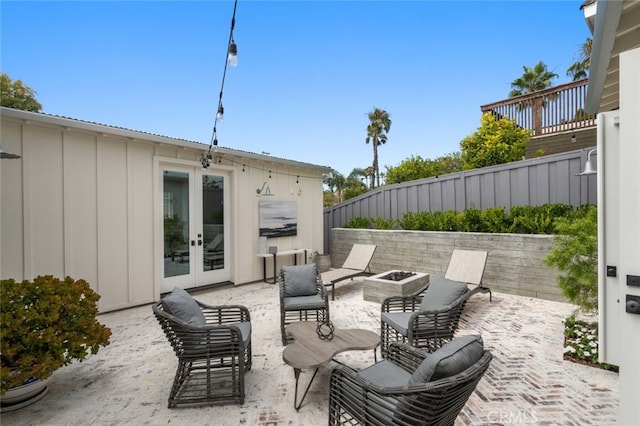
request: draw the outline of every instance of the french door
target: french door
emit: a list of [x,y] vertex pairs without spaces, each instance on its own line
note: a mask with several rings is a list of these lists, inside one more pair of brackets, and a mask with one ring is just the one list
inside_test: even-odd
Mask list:
[[228,172],[212,171],[204,171],[199,168],[166,165],[162,168],[163,268],[162,292],[171,291],[174,286],[189,288],[230,280],[229,237],[228,225],[224,219],[229,218],[228,209],[229,190],[227,186],[230,180]]

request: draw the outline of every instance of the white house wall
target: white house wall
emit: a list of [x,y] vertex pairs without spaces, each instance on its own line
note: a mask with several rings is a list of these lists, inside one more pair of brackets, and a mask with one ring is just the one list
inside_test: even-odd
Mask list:
[[[157,165],[169,162],[198,168],[202,151],[168,143],[158,143],[153,136],[126,137],[106,126],[99,126],[104,132],[90,131],[82,126],[56,125],[55,120],[45,115],[41,123],[38,119],[23,120],[20,113],[2,108],[1,131],[3,150],[23,156],[16,160],[3,160],[0,164],[0,232],[0,277],[21,280],[44,274],[86,279],[101,296],[99,309],[103,312],[152,302],[159,298],[162,275],[162,215],[153,206],[163,205],[158,184],[162,180]],[[268,245],[277,245],[280,250],[299,248],[322,250],[323,240],[322,166],[302,167],[225,154],[220,162],[212,165],[212,170],[227,170],[231,177],[224,191],[231,191],[231,217],[224,220],[230,224],[230,240],[226,248],[231,264],[231,283],[240,284],[262,280],[262,258],[258,258],[259,200],[296,200],[298,212],[298,236],[270,239]],[[259,197],[255,190],[268,180],[273,197]],[[278,266],[294,259],[278,258]],[[269,259],[268,272],[273,270]]]

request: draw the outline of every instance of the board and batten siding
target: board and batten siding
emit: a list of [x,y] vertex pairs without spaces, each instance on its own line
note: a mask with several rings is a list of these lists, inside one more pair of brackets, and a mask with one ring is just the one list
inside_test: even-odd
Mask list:
[[[3,122],[2,141],[21,140],[21,146],[5,146],[6,151],[21,152],[22,161],[2,161],[3,179],[18,175],[22,180],[3,183],[2,251],[1,274],[3,278],[13,277],[17,279],[42,275],[67,276],[88,281],[101,296],[100,311],[117,309],[153,301],[155,295],[153,281],[153,211],[152,160],[154,151],[152,145],[99,135]],[[18,168],[17,173],[4,173],[8,167]],[[22,198],[22,203],[12,202],[9,209],[5,202]],[[6,194],[7,187],[12,194]]]
[[[2,108],[0,132],[4,151],[21,155],[20,159],[3,159],[0,166],[0,278],[31,279],[39,275],[70,276],[76,279],[84,279],[100,294],[99,309],[104,312],[150,303],[159,299],[164,273],[162,179],[162,165],[200,169],[200,157],[207,145],[155,135],[43,114]],[[322,215],[322,175],[330,168],[228,149],[220,149],[218,160],[210,170],[214,175],[217,170],[228,175],[224,190],[229,193],[229,240],[224,243],[228,254],[230,282],[237,285],[263,280],[263,260],[255,254],[259,251],[259,206],[261,200],[295,201],[297,206],[298,235],[270,239],[269,244],[284,250],[303,248],[320,251],[323,246]],[[264,198],[255,193],[266,180],[274,196]],[[279,257],[277,265],[293,264],[293,258]],[[272,265],[269,259],[267,271],[271,277]]]

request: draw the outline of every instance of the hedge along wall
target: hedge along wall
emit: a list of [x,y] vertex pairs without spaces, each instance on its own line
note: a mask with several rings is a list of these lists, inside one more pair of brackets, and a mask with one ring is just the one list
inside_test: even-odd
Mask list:
[[[372,272],[376,274],[391,270],[407,270],[444,276],[453,249],[484,250],[488,252],[487,262],[483,280],[484,285],[494,292],[515,294],[549,300],[567,302],[566,298],[562,295],[556,281],[556,277],[560,272],[544,265],[543,260],[553,248],[553,236],[547,235],[472,233],[365,229],[332,228],[331,233],[331,262],[333,267],[339,267],[345,260],[354,243],[375,244],[377,248],[370,265]],[[478,297],[488,297],[488,295],[479,295]]]

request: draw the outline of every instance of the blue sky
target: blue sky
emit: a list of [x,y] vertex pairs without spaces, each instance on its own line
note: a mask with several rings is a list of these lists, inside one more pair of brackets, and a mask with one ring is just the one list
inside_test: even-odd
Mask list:
[[[372,164],[372,146],[365,144],[367,115],[375,106],[389,111],[392,121],[387,144],[379,148],[380,168],[396,165],[415,154],[430,159],[459,150],[460,141],[480,126],[480,106],[507,98],[511,81],[522,75],[522,65],[532,66],[542,59],[558,75],[557,84],[567,82],[566,69],[575,61],[580,46],[590,35],[578,1],[257,1],[238,0],[234,38],[238,47],[239,67],[228,68],[223,96],[225,118],[217,127],[220,146],[328,166],[345,175]],[[14,79],[19,79],[35,90],[43,112],[205,143],[210,142],[221,83],[234,1],[1,1],[0,6],[1,22],[0,69]]]

